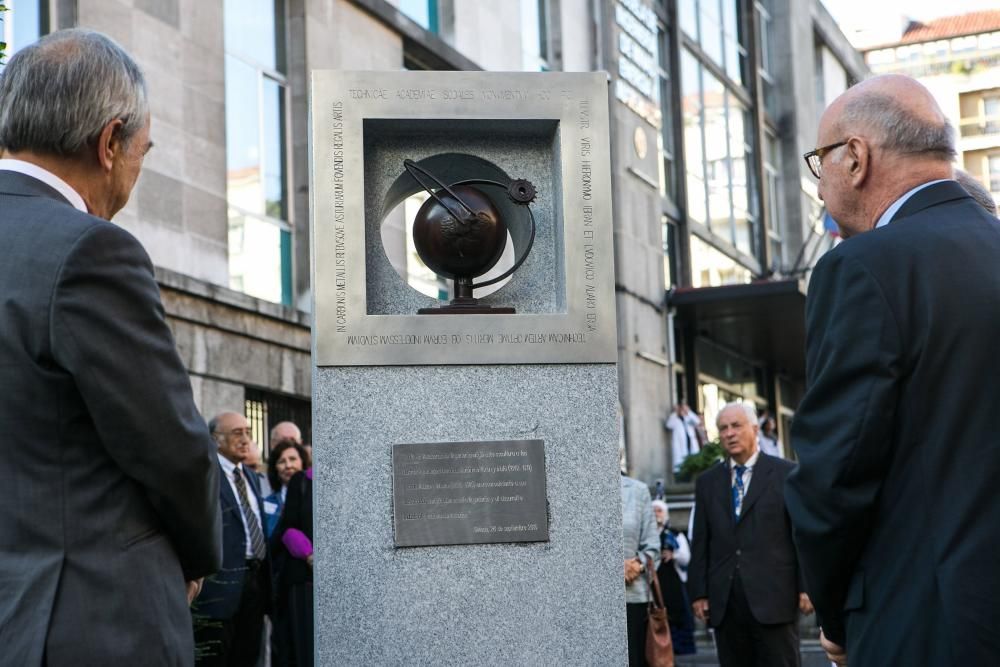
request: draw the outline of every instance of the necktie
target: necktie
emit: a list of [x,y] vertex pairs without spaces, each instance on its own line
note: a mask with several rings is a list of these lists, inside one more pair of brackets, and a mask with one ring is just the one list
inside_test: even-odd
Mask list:
[[234,481],[237,489],[240,502],[249,532],[251,541],[251,548],[254,558],[262,561],[266,555],[266,548],[264,539],[259,522],[250,505],[245,481],[239,467],[234,469]]
[[744,484],[743,475],[748,467],[742,465],[734,465],[735,475],[735,480],[732,489],[732,493],[734,512],[734,517],[738,522],[739,519],[742,501],[744,494]]

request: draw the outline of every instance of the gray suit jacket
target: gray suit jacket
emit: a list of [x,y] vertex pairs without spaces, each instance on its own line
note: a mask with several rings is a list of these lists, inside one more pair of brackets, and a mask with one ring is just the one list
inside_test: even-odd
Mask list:
[[184,581],[211,573],[220,566],[221,544],[216,455],[205,425],[193,405],[190,383],[166,324],[150,260],[138,241],[123,229],[72,208],[58,193],[34,178],[0,170],[0,483],[0,646],[5,664],[106,664],[181,665],[193,663],[193,641]]

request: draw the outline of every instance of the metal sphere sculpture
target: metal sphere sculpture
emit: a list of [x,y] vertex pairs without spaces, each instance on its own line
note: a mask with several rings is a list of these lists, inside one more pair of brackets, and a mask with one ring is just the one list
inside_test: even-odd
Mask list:
[[[534,186],[527,180],[519,179],[504,183],[486,179],[468,179],[448,185],[412,160],[404,160],[404,168],[429,195],[418,211],[413,222],[413,238],[416,251],[424,264],[438,275],[454,281],[454,298],[448,306],[418,309],[419,314],[486,314],[515,312],[513,308],[481,305],[473,296],[473,289],[497,283],[513,274],[528,257],[535,234],[535,222],[529,206],[536,193]],[[491,198],[482,190],[483,186],[504,189],[511,202],[522,205],[530,225],[530,235],[526,247],[510,269],[489,280],[474,284],[474,279],[490,271],[500,260],[507,242],[508,224]]]

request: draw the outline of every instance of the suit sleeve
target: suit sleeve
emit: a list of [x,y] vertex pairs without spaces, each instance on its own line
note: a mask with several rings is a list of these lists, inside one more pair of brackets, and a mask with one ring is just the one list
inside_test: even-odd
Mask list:
[[807,391],[793,420],[792,439],[800,464],[786,480],[786,500],[806,586],[826,636],[842,646],[846,642],[843,614],[846,592],[870,531],[870,518],[891,459],[892,425],[902,368],[901,338],[895,317],[877,281],[859,261],[836,251],[822,259],[814,271],[807,307]]
[[660,533],[656,528],[656,516],[653,512],[653,501],[644,483],[639,489],[642,496],[642,527],[639,533],[639,552],[644,563],[653,562],[653,572],[660,564]]
[[691,552],[690,563],[688,567],[688,580],[687,584],[689,596],[692,601],[708,597],[708,544],[711,538],[707,517],[707,510],[704,497],[705,473],[696,481],[695,503],[691,541]]
[[79,239],[62,266],[53,297],[50,323],[53,354],[57,362],[73,376],[103,446],[122,471],[143,489],[179,557],[182,570],[188,580],[216,572],[221,565],[222,555],[218,465],[207,427],[194,406],[189,377],[179,357],[165,317],[149,257],[134,236],[112,224],[95,222]]

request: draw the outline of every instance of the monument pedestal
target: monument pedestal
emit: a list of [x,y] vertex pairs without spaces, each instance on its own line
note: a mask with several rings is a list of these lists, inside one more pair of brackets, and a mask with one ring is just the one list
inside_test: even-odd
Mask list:
[[[315,527],[316,665],[542,665],[625,665],[626,659],[620,488],[617,443],[617,371],[613,364],[365,368],[317,368],[314,377]],[[544,440],[550,541],[540,542],[394,548],[391,443],[491,440]]]
[[[607,79],[603,73],[316,72],[313,76],[311,153],[314,311],[313,429],[316,665],[622,665],[627,663],[618,444],[617,350],[609,167]],[[483,306],[513,309],[510,313],[416,314],[443,302],[412,288],[410,254],[389,252],[382,235],[407,228],[382,224],[425,189],[404,167],[416,165],[448,186],[472,181],[503,186],[480,188],[507,227],[512,276],[502,289],[479,298]],[[516,225],[528,205],[533,225]]]

